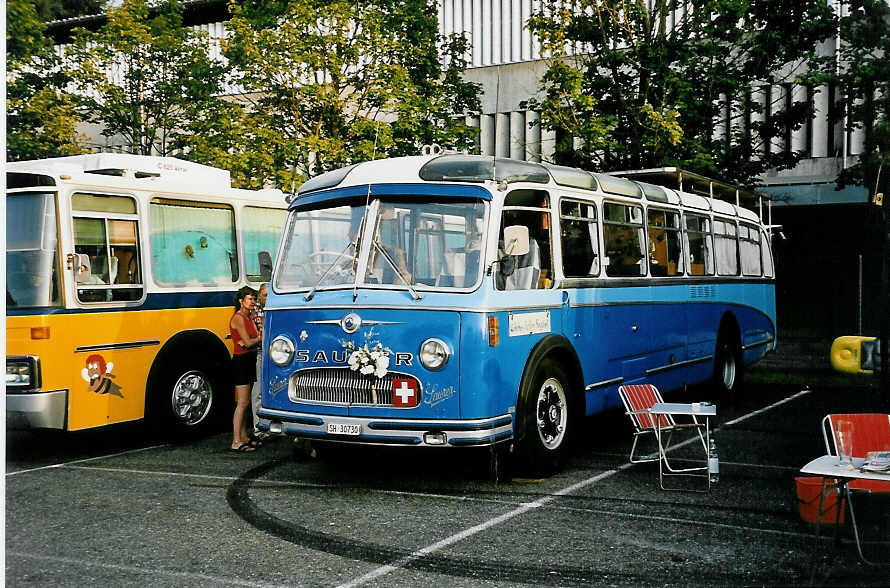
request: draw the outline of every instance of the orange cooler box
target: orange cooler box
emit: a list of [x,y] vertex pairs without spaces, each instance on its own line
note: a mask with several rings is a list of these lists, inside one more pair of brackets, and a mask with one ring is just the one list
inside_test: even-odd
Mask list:
[[[823,477],[796,477],[797,494],[800,517],[807,523],[818,524],[819,520],[820,494],[823,490]],[[838,503],[837,485],[835,479],[826,479],[824,485],[824,499],[822,503],[821,525],[832,525],[845,522],[845,501],[841,500],[841,510],[839,518],[837,513]]]

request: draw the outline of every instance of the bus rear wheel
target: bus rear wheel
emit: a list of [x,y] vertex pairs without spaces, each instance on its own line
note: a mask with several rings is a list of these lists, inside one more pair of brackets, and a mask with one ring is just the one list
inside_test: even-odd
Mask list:
[[535,371],[523,406],[525,429],[517,447],[517,467],[521,470],[534,475],[550,475],[561,469],[567,454],[572,424],[571,395],[568,376],[560,364],[551,359],[544,359]]
[[719,401],[730,401],[740,388],[743,380],[744,370],[739,347],[725,339],[721,339],[716,348],[713,381]]

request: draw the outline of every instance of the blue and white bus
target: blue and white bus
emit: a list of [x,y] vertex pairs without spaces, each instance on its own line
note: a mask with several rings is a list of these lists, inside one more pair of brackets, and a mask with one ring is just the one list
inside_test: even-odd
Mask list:
[[712,379],[729,393],[737,388],[744,366],[760,359],[776,345],[774,272],[767,230],[754,213],[723,201],[612,176],[563,167],[464,154],[443,154],[365,162],[320,175],[304,183],[291,204],[266,306],[262,409],[272,431],[298,437],[345,443],[457,447],[499,445],[512,448],[527,471],[551,472],[559,467],[582,416],[619,406],[618,385],[647,382],[667,391]]

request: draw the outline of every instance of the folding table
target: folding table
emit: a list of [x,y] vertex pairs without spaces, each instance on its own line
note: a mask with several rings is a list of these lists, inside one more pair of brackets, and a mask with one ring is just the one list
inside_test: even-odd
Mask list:
[[[890,482],[890,473],[884,472],[877,472],[860,469],[866,459],[856,457],[852,458],[852,464],[842,464],[838,455],[825,455],[813,460],[801,468],[800,473],[823,477],[823,488],[820,498],[819,510],[817,520],[822,521],[823,502],[825,494],[824,489],[825,479],[834,478],[838,480],[838,491],[843,493],[849,506],[851,498],[848,482],[855,480],[868,480]],[[863,562],[872,563],[864,557],[855,516],[853,509],[849,508],[857,549],[860,558]],[[820,532],[821,525],[816,525],[817,537]],[[838,508],[838,520],[840,515],[840,508]]]
[[[664,483],[664,476],[671,475],[681,475],[703,477],[707,480],[707,487],[705,491],[710,491],[711,484],[708,463],[710,443],[710,435],[709,418],[716,416],[716,405],[708,403],[673,403],[659,402],[652,405],[648,412],[654,415],[680,415],[691,416],[699,438],[702,443],[705,456],[705,465],[687,468],[676,468],[672,467],[667,457],[666,450],[662,442],[661,433],[661,418],[653,418],[656,428],[656,436],[659,454],[659,482],[661,488],[666,490],[678,488],[665,488]],[[704,417],[704,422],[699,422],[698,417]]]

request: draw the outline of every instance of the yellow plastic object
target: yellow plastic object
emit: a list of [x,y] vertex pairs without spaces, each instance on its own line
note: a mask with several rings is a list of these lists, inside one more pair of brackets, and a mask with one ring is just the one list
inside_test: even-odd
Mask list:
[[842,336],[835,339],[831,345],[830,356],[831,366],[837,371],[857,374],[861,373],[866,374],[871,374],[874,372],[869,369],[863,369],[861,365],[862,357],[862,342],[874,342],[877,337],[853,336]]

